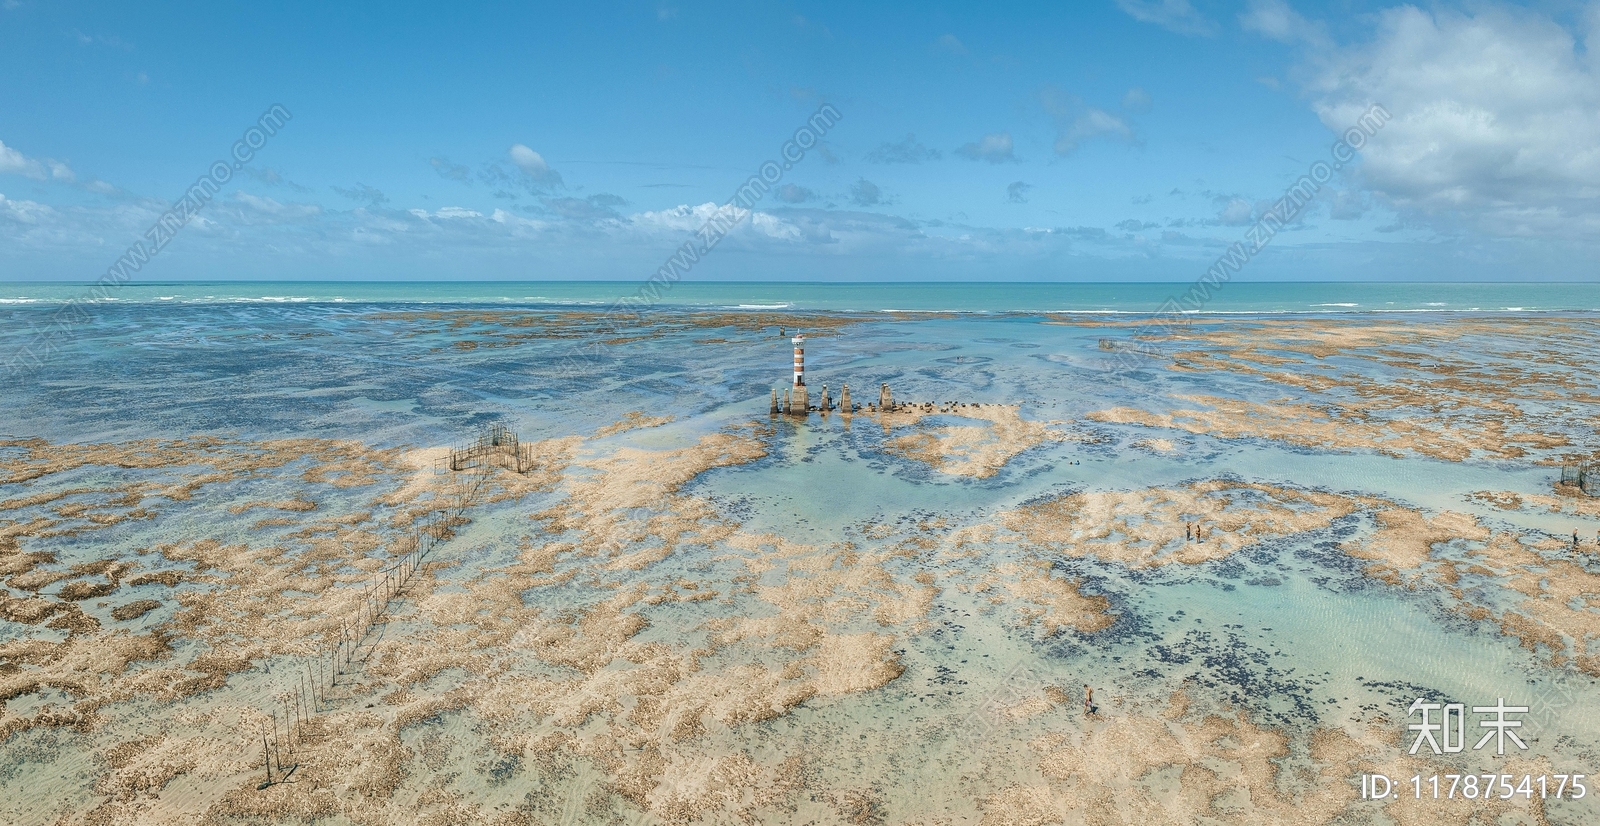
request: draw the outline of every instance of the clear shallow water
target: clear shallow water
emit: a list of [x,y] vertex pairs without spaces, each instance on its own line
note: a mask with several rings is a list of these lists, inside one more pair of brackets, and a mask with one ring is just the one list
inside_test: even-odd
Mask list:
[[[952,723],[973,714],[1014,666],[1026,663],[1038,684],[1095,684],[1110,715],[1154,707],[1185,684],[1200,702],[1243,708],[1282,731],[1348,724],[1371,705],[1393,713],[1419,692],[1473,703],[1532,702],[1559,684],[1577,697],[1558,714],[1559,733],[1536,744],[1558,771],[1581,770],[1600,747],[1600,688],[1486,623],[1462,617],[1456,598],[1435,582],[1415,589],[1379,583],[1331,546],[1371,534],[1370,514],[1265,542],[1226,560],[1140,571],[1097,558],[1053,557],[1054,570],[1107,597],[1116,622],[1103,632],[1047,634],[1018,618],[1013,602],[962,589],[1029,555],[1013,547],[985,547],[967,559],[909,555],[883,567],[894,579],[938,569],[943,587],[920,630],[895,631],[905,673],[877,690],[817,699],[762,724],[711,730],[699,747],[709,753],[774,744],[813,754],[820,789],[879,788],[894,822],[925,816],[977,823],[980,798],[1012,783],[1043,783],[1025,744],[1076,716],[1057,710],[975,743],[951,736]],[[47,369],[14,386],[0,404],[0,434],[68,442],[223,435],[249,440],[317,436],[384,446],[448,444],[494,420],[531,440],[589,434],[635,410],[674,417],[673,423],[595,443],[596,456],[616,445],[658,451],[765,416],[769,389],[785,380],[790,345],[773,330],[681,323],[687,314],[664,307],[639,339],[585,351],[574,372],[566,358],[593,333],[513,339],[522,308],[496,319],[451,315],[459,305],[493,303],[490,286],[371,288],[394,291],[371,301],[334,284],[295,294],[276,285],[216,285],[212,298],[132,300],[97,306]],[[847,541],[869,546],[868,523],[908,524],[943,515],[955,528],[992,522],[997,513],[1064,492],[1174,488],[1195,480],[1230,479],[1376,496],[1419,508],[1462,510],[1501,530],[1557,534],[1598,520],[1532,510],[1504,512],[1466,498],[1473,491],[1549,492],[1548,450],[1515,460],[1474,457],[1462,462],[1095,422],[1087,414],[1122,405],[1172,406],[1174,394],[1206,393],[1266,403],[1292,392],[1247,373],[1178,371],[1152,361],[1132,381],[1108,382],[1100,339],[1125,333],[1117,327],[1049,325],[1036,314],[863,322],[813,337],[808,353],[813,385],[893,386],[899,398],[1018,403],[1026,420],[1058,421],[1090,439],[1039,444],[985,479],[952,476],[885,450],[885,432],[867,417],[770,421],[765,458],[701,473],[685,488],[752,530],[817,545]],[[112,708],[107,732],[32,731],[0,746],[6,788],[48,789],[49,798],[93,805],[97,755],[110,743],[159,732],[171,715],[214,703],[264,703],[286,662],[267,659],[178,710],[142,699]],[[297,467],[209,490],[150,519],[42,544],[71,564],[203,535],[226,543],[284,541],[296,526],[258,530],[225,510],[234,501],[289,498],[309,488]],[[482,801],[514,802],[547,779],[491,782],[471,714],[449,711],[400,735],[420,755],[408,796],[455,770],[460,791]],[[692,576],[725,583],[742,572],[736,555],[715,547],[689,549],[654,568],[596,575],[584,559],[561,559],[557,573],[577,572],[571,588],[535,590],[526,598],[554,613],[588,605],[630,586]],[[449,587],[471,592],[475,576],[515,559],[521,539],[544,530],[528,517],[562,498],[552,491],[486,507],[447,551],[459,564],[438,574]],[[848,309],[947,309],[947,299],[996,313],[1026,310],[1022,288],[960,286],[943,295],[873,286],[850,293],[805,284],[784,300]],[[1440,297],[1441,285],[1319,285],[1230,293],[1217,300],[1228,312],[1297,313],[1346,288],[1425,306]],[[705,638],[699,623],[747,608],[739,602],[662,606],[641,638],[670,644]],[[786,285],[681,285],[684,305],[707,308],[768,301]],[[561,806],[606,788],[610,775],[583,761],[553,789]],[[14,345],[50,306],[41,291],[38,304],[0,307],[0,348]],[[1512,346],[1482,331],[1449,341],[1452,353],[1488,363]],[[1098,287],[1111,297],[1071,299],[1131,311],[1169,286]],[[1522,422],[1592,449],[1584,416]],[[562,295],[527,293],[562,309],[604,293],[605,285],[562,285]],[[7,791],[0,803],[18,822],[49,822],[48,813]],[[360,491],[318,492],[321,514],[362,508]],[[47,481],[63,489],[126,473],[98,467]],[[1521,285],[1484,288],[1523,308],[1539,306]],[[0,641],[58,633],[7,622]],[[1435,307],[1406,318],[1435,326],[1461,317]],[[1552,285],[1541,298],[1551,310],[1582,302]],[[166,793],[194,802],[207,793],[180,780]],[[1071,289],[1050,285],[1025,300],[1068,300]],[[446,671],[426,684],[443,694],[463,677]],[[1156,435],[1176,441],[1171,455],[1138,445]],[[421,621],[384,630],[398,640],[427,628]],[[1371,366],[1386,382],[1407,378],[1401,366]],[[840,631],[879,632],[877,622],[857,618]],[[1482,601],[1501,607],[1517,599],[1502,588]],[[0,501],[40,488],[0,488]],[[143,621],[168,622],[170,606]],[[1566,823],[1593,811],[1569,807]],[[1342,307],[1314,311],[1356,318]]]
[[[1184,296],[1189,283],[802,283],[685,281],[672,285],[650,304],[662,307],[774,310],[1004,312],[1076,312],[1149,313],[1159,311],[1167,299]],[[91,298],[85,285],[50,282],[0,282],[0,305],[57,304],[71,300],[165,304],[221,303],[234,304],[396,303],[604,307],[640,295],[641,282],[301,282],[133,282]],[[1388,283],[1366,282],[1291,283],[1239,281],[1223,285],[1202,305],[1201,313],[1539,312],[1558,310],[1600,310],[1600,283]]]

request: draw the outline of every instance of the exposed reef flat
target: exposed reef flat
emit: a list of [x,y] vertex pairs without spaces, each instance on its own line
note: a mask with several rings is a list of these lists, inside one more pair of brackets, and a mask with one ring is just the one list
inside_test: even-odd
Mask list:
[[[1593,456],[1593,319],[1549,316],[1523,325],[1479,317],[1240,319],[1170,328],[1050,316],[656,311],[636,320],[571,310],[404,310],[169,307],[169,316],[84,330],[74,359],[6,401],[0,456],[0,821],[20,823],[618,824],[622,823],[1103,824],[1585,823],[1596,818],[1592,799],[1363,800],[1360,776],[1483,773],[1600,775],[1600,558],[1598,501],[1553,483],[1559,464]],[[1528,750],[1409,755],[1409,703],[1526,704]],[[950,401],[852,416],[768,417],[769,387],[785,379],[791,351],[777,329],[808,334],[811,379]],[[450,455],[490,423],[516,430],[527,468],[448,471]],[[309,711],[291,704],[319,666],[378,592],[386,608]],[[380,574],[415,552],[424,533],[436,544],[402,592],[389,596]],[[1146,354],[1130,365],[1099,341],[1133,337]],[[285,764],[265,786],[262,735]]]

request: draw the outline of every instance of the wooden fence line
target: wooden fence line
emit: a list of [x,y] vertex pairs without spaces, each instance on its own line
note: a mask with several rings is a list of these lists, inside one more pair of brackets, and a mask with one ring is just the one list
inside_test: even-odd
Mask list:
[[[362,585],[362,599],[353,616],[339,622],[339,636],[332,647],[319,650],[314,658],[295,665],[292,686],[278,693],[266,717],[272,720],[271,732],[260,725],[266,781],[257,787],[262,790],[287,778],[300,764],[294,761],[285,768],[281,747],[286,745],[292,762],[297,755],[304,728],[331,704],[326,692],[356,665],[357,654],[396,598],[402,597],[414,576],[423,569],[428,555],[452,536],[451,529],[484,491],[496,466],[524,474],[533,468],[532,449],[521,445],[516,435],[500,425],[493,425],[480,437],[461,450],[452,450],[447,465],[451,471],[470,470],[465,484],[446,496],[445,508],[430,511],[421,524],[397,544],[406,550],[394,561],[376,571]],[[279,700],[284,705],[283,732],[279,733],[276,705]],[[496,455],[504,457],[501,463],[489,460]]]

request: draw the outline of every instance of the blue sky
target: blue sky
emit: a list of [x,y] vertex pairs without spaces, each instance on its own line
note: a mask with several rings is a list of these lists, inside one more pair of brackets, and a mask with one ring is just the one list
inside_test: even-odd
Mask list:
[[294,116],[138,276],[142,279],[637,279],[649,274],[826,102],[843,117],[690,277],[736,279],[1190,280],[1201,273],[1330,148],[1355,115],[1378,103],[1393,117],[1239,276],[1246,279],[1595,279],[1600,276],[1600,81],[1588,48],[1600,28],[1596,3],[1398,5],[1362,2],[1137,0],[937,6],[905,4],[665,3],[438,6],[170,3],[158,7],[0,0],[0,268],[0,280],[90,280],[100,275],[274,103]]

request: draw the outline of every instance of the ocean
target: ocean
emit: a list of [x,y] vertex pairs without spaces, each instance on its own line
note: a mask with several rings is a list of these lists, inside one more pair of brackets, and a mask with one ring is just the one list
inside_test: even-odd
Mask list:
[[[1143,313],[1159,312],[1167,300],[1181,298],[1191,286],[1186,283],[801,283],[685,281],[663,289],[650,305],[667,308],[839,311],[885,311],[905,310],[980,313],[1025,312]],[[623,298],[638,295],[644,282],[607,281],[471,282],[133,282],[92,295],[87,284],[0,282],[0,305],[54,304],[74,300],[139,303],[265,303],[444,304],[558,306],[607,306]],[[1534,312],[1600,310],[1600,283],[1497,284],[1493,283],[1232,282],[1215,289],[1195,311],[1205,313]]]

